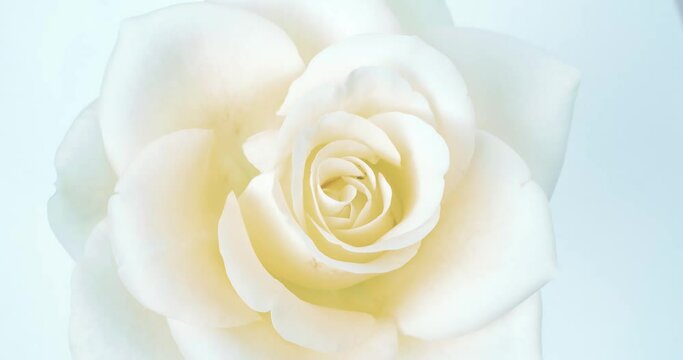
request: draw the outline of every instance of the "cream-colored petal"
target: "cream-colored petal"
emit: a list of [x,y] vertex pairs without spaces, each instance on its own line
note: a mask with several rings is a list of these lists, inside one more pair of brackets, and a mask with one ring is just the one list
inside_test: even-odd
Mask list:
[[73,272],[71,288],[71,314],[69,330],[71,353],[74,359],[118,360],[122,359],[141,360],[161,360],[182,359],[171,335],[165,318],[145,308],[132,298],[119,279],[111,251],[111,247],[105,222],[101,222],[93,231],[87,243],[85,253]]
[[379,127],[363,118],[346,112],[335,112],[324,115],[311,131],[311,135],[308,138],[308,148],[311,149],[318,145],[323,145],[336,140],[355,140],[371,148],[379,158],[393,165],[398,166],[401,164],[401,155],[392,141]]
[[398,21],[384,0],[228,0],[211,0],[217,2],[247,9],[267,18],[283,28],[296,43],[303,58],[307,60],[329,45],[336,43],[350,36],[366,33],[396,33],[400,31]]
[[531,180],[529,170],[520,157],[502,141],[487,133],[481,131],[477,138],[476,151],[467,174],[453,195],[443,202],[441,219],[433,232],[423,240],[419,253],[403,268],[372,280],[375,286],[388,297],[387,311],[393,314],[402,332],[411,336],[431,340],[461,335],[479,328],[504,314],[535,292],[553,277],[556,265],[553,234],[547,200],[543,190]]
[[448,6],[444,0],[386,0],[400,21],[404,33],[409,34],[421,34],[426,30],[435,27],[449,27],[453,25]]
[[[227,273],[239,295],[254,309],[260,311],[271,311],[272,322],[274,327],[283,338],[304,347],[327,353],[347,351],[361,344],[375,329],[375,319],[370,315],[359,312],[342,310],[310,304],[299,299],[268,273],[261,263],[250,243],[249,235],[245,227],[238,202],[231,193],[227,199],[220,223],[220,246]],[[258,230],[251,228],[252,234]]]
[[[309,212],[306,215],[315,215],[318,221],[323,227],[327,228],[326,224],[323,220],[323,216],[317,198],[312,194],[313,178],[310,170],[322,159],[337,157],[350,156],[358,157],[370,162],[375,162],[379,161],[379,157],[373,152],[372,148],[358,141],[352,140],[335,140],[321,147],[314,156],[313,162],[309,164],[309,159],[312,155],[310,151],[310,141],[307,140],[297,141],[297,143],[291,158],[291,170],[283,174],[291,174],[291,179],[288,179],[283,176],[279,177],[280,182],[291,184],[290,189],[289,197],[292,203],[291,207],[295,214],[299,214],[297,219],[300,224],[304,224],[303,219],[306,208]],[[304,181],[305,177],[309,178],[308,187]]]
[[294,99],[290,99],[291,103],[282,108],[281,114],[286,116],[279,133],[279,146],[283,157],[292,151],[294,141],[299,134],[316,125],[323,116],[330,113],[342,111],[367,118],[380,113],[391,112],[400,112],[414,115],[431,124],[436,124],[430,104],[424,96],[413,88],[409,82],[401,76],[399,72],[388,67],[376,66],[362,66],[351,71],[345,79],[343,83],[334,85],[325,83],[319,86],[313,86],[309,91]]
[[281,296],[287,289],[267,272],[261,263],[253,249],[248,235],[236,197],[232,192],[228,197],[219,223],[219,241],[220,251],[224,261],[226,271],[231,282],[236,291],[249,307],[262,313],[270,311]]
[[373,34],[354,37],[331,46],[320,52],[309,64],[306,70],[291,86],[286,99],[279,113],[285,115],[296,108],[296,104],[305,96],[322,85],[343,84],[351,72],[359,68],[376,66],[385,67],[393,70],[410,83],[413,89],[425,96],[429,102],[436,118],[437,129],[450,148],[450,168],[445,181],[449,186],[447,193],[451,192],[466,169],[473,152],[475,129],[472,105],[469,98],[465,82],[451,60],[427,44],[417,37],[379,34]]
[[147,146],[123,174],[109,203],[109,215],[114,253],[122,281],[133,296],[145,306],[168,317],[199,325],[223,327],[242,325],[258,319],[258,315],[247,307],[233,289],[226,275],[219,251],[217,235],[218,222],[225,192],[215,178],[216,172],[212,167],[213,134],[210,130],[191,129],[179,131],[163,137]]
[[459,337],[433,341],[427,341],[406,337],[400,338],[400,349],[398,353],[398,360],[437,360],[448,359],[471,360],[541,360],[541,306],[540,295],[535,294],[507,314],[487,325],[481,329]]
[[[399,169],[391,170],[392,190],[398,193],[395,197],[400,199],[403,215],[397,224],[373,243],[359,246],[327,238],[348,251],[367,253],[401,249],[416,244],[433,229],[439,218],[440,206],[444,192],[444,177],[449,167],[449,151],[443,139],[432,127],[415,116],[399,113],[386,113],[373,116],[369,121],[376,125],[386,133],[403,158]],[[355,230],[341,231],[341,234],[351,235],[359,232]]]
[[237,328],[221,329],[193,326],[177,321],[170,320],[169,325],[183,355],[186,360],[270,360],[274,359],[291,360],[307,360],[324,359],[324,354],[314,352],[286,341],[279,336],[268,321],[261,321]]
[[387,321],[380,321],[365,342],[350,351],[337,354],[328,354],[314,351],[294,344],[283,339],[274,329],[269,321],[265,320],[238,328],[226,329],[218,329],[194,327],[177,321],[169,321],[171,330],[186,360],[271,360],[275,359],[283,360],[395,360],[397,344],[397,336],[395,327]]
[[[346,112],[333,112],[323,116],[316,125],[299,136],[295,144],[292,159],[291,183],[292,205],[293,210],[300,224],[304,223],[304,198],[305,192],[303,179],[305,178],[307,159],[312,156],[311,152],[317,147],[326,145],[338,140],[343,141],[352,140],[371,149],[374,155],[391,164],[397,166],[401,163],[401,156],[391,140],[382,129],[363,118]],[[351,153],[340,153],[340,155],[355,155]]]
[[435,126],[434,115],[427,99],[421,94],[413,89],[410,83],[396,71],[388,67],[376,66],[355,68],[348,76],[342,90],[344,98],[342,104],[343,110],[368,118],[379,113],[392,112],[400,112],[416,116]]
[[140,150],[149,142],[173,131],[190,128],[211,128],[215,130],[218,142],[227,158],[225,166],[230,169],[232,188],[246,185],[249,165],[242,155],[240,146],[248,136],[278,124],[275,112],[293,78],[301,72],[303,64],[293,43],[281,29],[267,20],[252,13],[222,5],[205,3],[192,3],[173,6],[124,22],[103,82],[101,106],[101,123],[105,147],[115,170],[119,175]]
[[310,349],[326,353],[337,353],[351,350],[360,344],[371,335],[375,327],[375,319],[371,315],[359,312],[342,310],[315,305],[305,302],[288,292],[279,298],[271,312],[272,325],[284,339]]
[[309,184],[313,193],[312,195],[320,209],[324,215],[337,214],[355,198],[360,190],[341,179],[347,176],[355,177],[363,175],[361,171],[353,162],[340,158],[327,158],[322,160],[315,159],[311,167],[311,171]]
[[345,156],[344,158],[349,161],[352,162],[361,169],[364,175],[367,179],[369,181],[370,189],[374,190],[377,186],[377,182],[376,175],[373,169],[371,169],[367,162],[355,156]]
[[483,30],[460,28],[452,28],[434,32],[425,37],[427,41],[452,59],[465,79],[474,105],[478,126],[494,134],[513,147],[529,165],[534,180],[551,196],[563,163],[571,117],[579,80],[578,71],[543,52],[513,38]]
[[[379,173],[380,195],[378,199],[368,200],[381,205],[381,210],[379,214],[375,214],[374,218],[369,220],[365,219],[370,211],[364,211],[372,207],[364,207],[360,212],[353,227],[346,229],[339,229],[335,230],[335,235],[344,241],[333,241],[346,249],[352,251],[356,248],[366,246],[377,241],[385,233],[395,225],[396,220],[388,212],[392,203],[392,190],[383,175]],[[358,220],[362,221],[359,225]],[[347,247],[344,245],[353,245]]]
[[277,164],[279,157],[277,153],[278,149],[276,145],[277,143],[277,130],[270,129],[255,134],[246,139],[242,146],[244,154],[248,161],[261,172],[267,172],[273,170]]
[[[363,263],[357,263],[335,260],[318,249],[313,241],[296,221],[285,202],[280,185],[271,172],[254,177],[239,199],[243,217],[256,253],[268,271],[278,277],[300,285],[323,289],[337,289],[347,287],[367,279],[373,275],[394,270],[404,264],[418,252],[416,245],[392,252],[387,252],[373,260]],[[315,231],[314,226],[309,226],[307,231]]]
[[117,178],[110,166],[104,150],[98,119],[98,107],[96,101],[90,105],[76,118],[59,147],[56,154],[55,165],[57,173],[56,189],[55,193],[48,202],[48,218],[55,235],[73,259],[78,260],[81,256],[83,247],[93,228],[106,214],[107,200],[112,193]]
[[[430,126],[414,116],[400,113],[388,113],[373,116],[370,121],[377,125],[387,133],[402,154],[403,160],[400,171],[403,190],[400,196],[403,209],[403,217],[401,221],[372,246],[381,249],[397,249],[414,243],[422,239],[403,236],[426,223],[438,213],[444,194],[444,177],[450,167],[449,150],[443,138]],[[395,189],[399,184],[394,184]]]

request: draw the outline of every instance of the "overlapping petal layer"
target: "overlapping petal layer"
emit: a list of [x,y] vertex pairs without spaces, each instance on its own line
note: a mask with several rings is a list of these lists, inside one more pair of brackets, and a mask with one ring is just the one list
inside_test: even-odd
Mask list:
[[269,321],[265,320],[238,328],[223,329],[199,328],[175,321],[170,322],[171,330],[181,351],[187,360],[240,360],[244,359],[265,360],[277,359],[316,360],[390,360],[395,358],[397,345],[396,328],[390,324],[385,322],[380,323],[365,342],[348,351],[336,354],[328,354],[310,350],[287,341],[278,335]]
[[555,267],[554,241],[546,196],[541,188],[534,183],[527,167],[515,152],[500,140],[482,131],[477,137],[476,151],[467,174],[452,196],[443,202],[440,224],[423,240],[419,253],[403,268],[374,279],[372,286],[385,294],[387,301],[387,311],[393,314],[402,333],[424,339],[439,339],[461,335],[479,328],[509,311],[534,293],[554,275]]
[[216,169],[213,134],[210,130],[190,129],[180,131],[164,136],[147,146],[130,165],[117,184],[116,191],[109,204],[109,215],[114,253],[122,281],[133,296],[145,306],[168,317],[199,325],[223,327],[242,325],[259,319],[258,315],[247,307],[233,289],[225,273],[223,263],[218,251],[217,226],[226,192],[225,182]]
[[[220,222],[219,237],[221,253],[225,262],[226,271],[237,292],[252,309],[262,312],[270,312],[273,327],[282,338],[306,348],[328,353],[348,352],[364,343],[380,326],[371,315],[359,312],[343,310],[315,305],[301,300],[276,279],[264,268],[252,247],[250,236],[244,222],[238,201],[234,195],[229,194]],[[258,228],[251,228],[251,234],[258,233]]]
[[[553,274],[556,264],[547,202],[560,170],[578,76],[575,70],[509,39],[483,31],[452,28],[434,31],[434,25],[451,25],[443,1],[361,0],[217,0],[171,7],[125,22],[106,75],[99,110],[93,105],[76,120],[59,151],[57,192],[50,202],[50,221],[58,236],[75,259],[89,235],[85,255],[74,273],[72,332],[73,355],[82,358],[180,359],[192,359],[481,359],[540,359],[538,290]],[[118,178],[105,223],[90,229],[105,216],[105,204]],[[407,32],[421,35],[424,39],[396,34]]]
[[353,37],[324,49],[309,63],[305,71],[292,85],[279,113],[288,117],[301,111],[296,105],[311,92],[320,92],[316,96],[320,98],[330,97],[330,90],[325,91],[323,86],[331,84],[343,84],[354,70],[366,67],[381,67],[386,68],[400,75],[417,92],[427,99],[436,120],[436,128],[449,146],[450,152],[450,168],[446,176],[447,192],[456,185],[458,180],[466,170],[473,151],[475,127],[471,104],[464,81],[456,68],[448,58],[416,37],[379,34],[372,34]]
[[522,157],[530,168],[534,179],[545,191],[548,197],[552,195],[564,158],[573,106],[579,81],[579,74],[577,70],[518,40],[503,35],[477,29],[449,28],[432,31],[424,36],[425,40],[449,57],[464,77],[473,102],[478,126],[497,136],[515,149]]
[[165,318],[146,309],[130,296],[119,279],[112,254],[107,224],[104,220],[93,231],[87,242],[84,255],[73,272],[71,300],[71,316],[69,329],[71,353],[74,359],[118,360],[122,359],[141,360],[166,360],[183,359],[171,335]]
[[383,0],[327,0],[323,1],[315,0],[213,0],[211,1],[250,10],[272,21],[286,31],[296,44],[302,57],[308,60],[326,47],[354,35],[368,33],[400,33],[400,26],[390,6]]
[[218,4],[196,3],[170,7],[141,17],[128,20],[123,25],[104,80],[100,112],[105,147],[116,173],[121,174],[129,163],[147,143],[173,131],[189,128],[212,128],[225,155],[221,165],[228,170],[230,187],[241,190],[255,172],[243,158],[240,147],[243,140],[252,134],[278,124],[275,111],[281,102],[290,83],[302,70],[303,64],[295,46],[286,33],[269,21],[252,13]]
[[538,360],[542,359],[541,350],[541,306],[540,295],[536,294],[528,299],[508,313],[477,331],[458,337],[434,341],[425,341],[413,338],[404,337],[400,339],[400,347],[397,358],[399,360],[432,360],[453,359],[476,360]]
[[55,193],[48,202],[48,216],[51,226],[57,237],[74,260],[80,259],[84,245],[95,225],[106,216],[107,201],[112,192],[117,178],[110,166],[103,147],[98,118],[98,104],[94,102],[84,110],[74,121],[57,151],[55,162],[57,173],[56,189]]

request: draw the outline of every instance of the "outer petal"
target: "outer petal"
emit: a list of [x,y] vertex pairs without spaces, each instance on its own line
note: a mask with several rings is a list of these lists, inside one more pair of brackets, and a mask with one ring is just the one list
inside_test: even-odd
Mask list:
[[412,338],[405,337],[401,339],[398,360],[435,360],[448,359],[471,360],[541,360],[541,307],[540,294],[531,297],[507,314],[478,331],[455,338],[430,342]]
[[130,296],[119,279],[112,256],[106,225],[103,221],[96,227],[88,241],[84,256],[74,271],[72,281],[70,332],[71,352],[74,359],[117,360],[121,359],[142,360],[161,360],[182,359],[169,330],[166,319],[144,308]]
[[399,24],[390,7],[382,0],[225,0],[211,0],[213,1],[247,9],[267,18],[282,27],[293,39],[297,45],[302,57],[307,60],[311,58],[325,47],[354,35],[366,33],[399,33]]
[[403,334],[431,340],[461,335],[481,327],[504,314],[535,292],[554,275],[555,267],[554,243],[547,200],[542,190],[532,181],[527,167],[517,154],[500,140],[486,133],[480,133],[477,138],[476,150],[470,168],[452,197],[445,199],[439,224],[429,236],[423,240],[420,252],[404,267],[376,280],[379,288],[383,288],[389,298],[387,311],[393,314]]
[[282,30],[265,19],[252,13],[216,4],[194,3],[170,7],[138,18],[126,21],[123,25],[103,83],[101,110],[101,122],[105,146],[114,168],[120,174],[135,155],[149,142],[167,133],[186,128],[213,128],[225,153],[229,158],[224,166],[229,167],[232,187],[246,184],[245,174],[253,171],[241,154],[240,144],[251,134],[278,123],[275,113],[292,79],[301,72],[303,65],[295,46]]
[[250,149],[259,147],[269,149],[264,153],[276,155],[274,160],[265,156],[270,164],[286,158],[291,152],[297,137],[308,129],[315,126],[323,116],[330,113],[342,111],[368,118],[381,113],[390,112],[400,112],[416,116],[432,125],[437,125],[431,107],[424,95],[414,89],[408,81],[401,76],[400,72],[384,66],[364,66],[351,71],[342,83],[317,86],[295,99],[290,99],[291,103],[287,105],[286,110],[287,115],[278,131],[276,141],[270,141],[270,146],[264,146],[262,139],[268,136],[266,132],[258,134],[247,140],[244,147],[245,154],[253,165],[261,169],[263,155],[250,154]]
[[112,193],[117,177],[109,165],[103,146],[101,134],[97,116],[97,103],[93,103],[84,110],[75,120],[58,149],[55,161],[57,173],[56,191],[48,203],[48,215],[51,227],[64,247],[76,261],[81,257],[83,247],[93,228],[106,214],[107,200]]
[[271,312],[273,326],[283,338],[305,347],[328,353],[348,351],[363,343],[377,327],[373,317],[365,313],[335,309],[311,304],[301,300],[270,275],[260,263],[250,241],[237,200],[231,193],[227,199],[221,219],[219,236],[221,253],[225,261],[226,270],[237,291],[247,304],[256,310]]
[[575,96],[580,76],[576,70],[521,42],[506,36],[475,29],[449,28],[424,36],[427,41],[452,59],[465,79],[475,108],[475,114],[479,127],[491,132],[513,147],[524,159],[530,167],[534,180],[551,196],[563,162]]
[[425,30],[433,27],[452,26],[453,24],[448,7],[444,0],[387,0],[400,22],[405,33],[410,34],[422,34]]
[[446,176],[447,194],[451,191],[466,169],[473,151],[475,132],[475,126],[472,108],[465,83],[452,61],[417,37],[376,34],[355,37],[329,47],[317,55],[309,64],[306,70],[292,85],[285,101],[280,110],[280,114],[287,115],[294,109],[298,101],[310,91],[323,85],[343,84],[351,72],[359,68],[373,66],[385,67],[394,71],[410,83],[413,89],[423,95],[429,101],[436,119],[436,127],[450,148],[450,169]]
[[244,154],[248,161],[260,171],[263,172],[270,171],[275,167],[278,156],[276,142],[277,144],[277,130],[269,129],[255,134],[251,136],[243,143],[242,147]]
[[182,353],[187,360],[270,360],[274,359],[283,360],[391,360],[395,359],[397,342],[395,327],[388,322],[381,322],[363,344],[347,352],[338,354],[327,354],[307,349],[286,341],[279,336],[268,321],[264,320],[242,327],[227,329],[198,328],[176,321],[170,321],[171,330]]
[[116,188],[117,192],[110,200],[109,216],[113,237],[113,247],[121,278],[132,295],[147,307],[166,316],[201,325],[223,327],[242,325],[259,319],[258,315],[247,307],[234,291],[225,273],[223,263],[218,251],[217,228],[222,202],[225,197],[222,184],[212,177],[216,172],[211,167],[213,143],[212,131],[193,129],[180,131],[163,137],[146,147],[123,175]]

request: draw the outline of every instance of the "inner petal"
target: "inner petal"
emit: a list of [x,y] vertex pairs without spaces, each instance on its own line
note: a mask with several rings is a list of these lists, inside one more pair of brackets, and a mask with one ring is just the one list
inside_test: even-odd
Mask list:
[[[329,231],[324,219],[321,202],[327,201],[330,206],[335,206],[334,200],[322,192],[321,183],[334,178],[336,174],[344,174],[344,170],[354,176],[363,175],[358,168],[352,169],[353,164],[347,161],[343,166],[340,162],[331,162],[324,167],[332,167],[328,169],[322,169],[323,173],[319,175],[321,163],[331,159],[337,159],[344,154],[350,154],[355,157],[366,159],[372,162],[377,162],[378,158],[371,148],[366,145],[353,140],[337,140],[324,145],[317,150],[313,150],[305,161],[302,152],[296,151],[293,160],[292,186],[293,192],[293,204],[300,198],[302,217],[305,212],[319,224]],[[326,215],[334,215],[342,210],[346,204],[337,204],[336,211],[326,212]],[[309,178],[308,186],[304,189],[303,178]],[[303,172],[298,177],[295,173],[299,171]],[[297,187],[295,182],[299,182]]]

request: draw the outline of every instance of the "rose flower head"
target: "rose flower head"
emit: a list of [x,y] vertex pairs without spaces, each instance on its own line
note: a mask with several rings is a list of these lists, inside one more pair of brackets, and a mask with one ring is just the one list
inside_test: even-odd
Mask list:
[[123,22],[98,98],[78,116],[57,152],[57,189],[49,204],[50,223],[59,239],[78,264],[73,275],[70,338],[73,357],[81,359],[396,359],[525,360],[540,359],[540,288],[554,276],[556,263],[548,202],[561,168],[578,78],[578,71],[519,41],[489,31],[454,27],[444,2],[383,0],[225,0],[172,6]]

